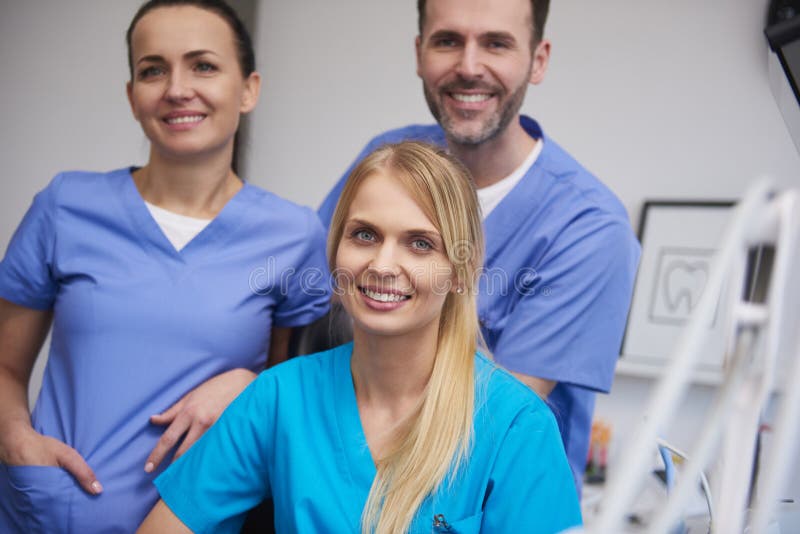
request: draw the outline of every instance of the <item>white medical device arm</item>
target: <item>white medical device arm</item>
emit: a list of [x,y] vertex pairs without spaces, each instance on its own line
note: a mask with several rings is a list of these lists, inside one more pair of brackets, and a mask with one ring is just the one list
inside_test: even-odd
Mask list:
[[[797,287],[797,278],[791,270],[800,270],[797,247],[798,223],[798,193],[794,190],[777,195],[767,181],[754,184],[737,206],[715,259],[703,295],[681,340],[645,410],[643,418],[617,463],[609,472],[609,479],[598,516],[587,530],[601,534],[623,532],[627,515],[650,472],[653,451],[661,432],[672,418],[689,383],[716,314],[721,313],[726,337],[726,357],[723,379],[697,442],[666,505],[652,521],[648,533],[668,533],[680,519],[688,500],[695,491],[702,471],[719,456],[722,460],[714,496],[715,520],[711,531],[729,534],[743,532],[752,473],[752,462],[761,413],[774,389],[775,366],[778,359],[783,332],[797,330],[797,313],[784,299],[784,290]],[[752,302],[745,294],[748,271],[748,255],[753,247],[774,245],[775,255],[769,288],[765,302]],[[794,402],[794,406],[786,406],[775,425],[784,425],[775,436],[775,446],[780,446],[780,454],[791,457],[792,443],[782,443],[781,439],[796,438],[798,393],[784,400]],[[772,461],[763,474],[777,478],[773,485],[768,485],[771,502],[764,501],[762,515],[768,518],[782,482],[781,464]],[[731,305],[726,311],[716,309],[723,291],[728,292]],[[794,365],[793,372],[800,373],[800,366]]]

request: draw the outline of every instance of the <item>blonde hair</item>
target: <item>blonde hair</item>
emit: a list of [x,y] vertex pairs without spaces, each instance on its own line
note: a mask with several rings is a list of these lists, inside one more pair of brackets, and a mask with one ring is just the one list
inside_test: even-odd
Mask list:
[[336,254],[351,204],[362,182],[374,173],[383,172],[398,180],[407,190],[440,233],[448,259],[452,266],[457,286],[463,291],[448,293],[441,313],[435,361],[430,378],[418,410],[397,433],[389,453],[377,461],[377,472],[362,515],[362,532],[391,533],[406,532],[424,499],[436,490],[450,471],[456,472],[469,455],[472,434],[474,395],[474,352],[482,344],[477,313],[477,274],[482,262],[484,242],[479,206],[470,175],[464,166],[439,148],[417,142],[404,142],[381,147],[363,159],[350,175],[341,195],[332,219],[327,246],[330,267],[334,272]]

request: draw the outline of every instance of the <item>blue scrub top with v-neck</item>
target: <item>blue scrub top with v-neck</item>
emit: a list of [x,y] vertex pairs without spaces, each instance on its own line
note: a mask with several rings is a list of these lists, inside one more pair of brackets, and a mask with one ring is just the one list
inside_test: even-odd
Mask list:
[[[328,351],[288,361],[261,374],[232,404],[200,441],[155,481],[166,505],[194,532],[237,532],[243,519],[242,514],[265,497],[274,497],[276,532],[360,532],[360,519],[376,470],[360,421],[350,367],[352,343]],[[581,523],[577,494],[554,417],[547,406],[523,384],[479,354],[475,356],[476,392],[473,445],[466,464],[423,502],[411,526],[410,532],[496,533],[520,530],[535,533],[559,532]],[[440,516],[439,526],[434,526],[434,516]]]
[[0,267],[0,297],[30,309],[54,309],[51,347],[40,394],[32,418],[34,429],[74,447],[92,468],[105,489],[100,496],[89,496],[65,470],[55,467],[0,465],[0,531],[89,532],[133,532],[159,497],[152,483],[158,473],[144,474],[144,463],[165,428],[150,424],[149,416],[164,411],[192,389],[212,377],[234,368],[264,369],[272,326],[303,326],[325,313],[330,298],[323,230],[315,213],[246,183],[211,223],[182,249],[177,252],[151,216],[132,179],[130,168],[106,173],[70,172],[58,176],[39,194],[14,235]]

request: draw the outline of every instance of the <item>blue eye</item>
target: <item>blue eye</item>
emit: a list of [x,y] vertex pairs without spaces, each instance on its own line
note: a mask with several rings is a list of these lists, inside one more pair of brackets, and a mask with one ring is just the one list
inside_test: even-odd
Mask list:
[[422,239],[416,239],[411,242],[412,248],[422,251],[427,251],[433,249],[433,245],[429,241]]
[[149,78],[163,74],[165,71],[162,67],[156,66],[150,66],[146,67],[139,71],[138,78],[143,80]]
[[206,62],[200,62],[195,66],[195,70],[199,72],[206,73],[208,73],[213,72],[217,70],[216,66]]
[[363,241],[375,241],[375,236],[371,231],[364,229],[360,229],[353,232],[352,236],[356,239]]

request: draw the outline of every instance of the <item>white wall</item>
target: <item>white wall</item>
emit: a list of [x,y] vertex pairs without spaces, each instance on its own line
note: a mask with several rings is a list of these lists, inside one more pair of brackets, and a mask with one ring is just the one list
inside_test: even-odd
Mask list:
[[378,132],[410,122],[431,122],[415,71],[413,42],[416,34],[416,3],[412,0],[338,0],[334,2],[303,0],[292,2],[267,1],[261,3],[258,25],[258,63],[265,81],[261,103],[252,116],[249,179],[295,201],[316,206],[367,141]]
[[33,193],[46,185],[56,172],[67,169],[110,169],[145,160],[145,138],[130,114],[125,93],[127,66],[124,44],[124,34],[128,22],[138,4],[137,0],[49,2],[45,0],[4,2],[0,19],[0,65],[4,74],[0,78],[0,114],[2,121],[0,132],[0,156],[4,165],[0,217],[0,243],[5,244],[30,203]]
[[[553,42],[552,62],[545,83],[529,90],[524,110],[539,119],[546,131],[616,191],[636,220],[644,198],[729,198],[738,197],[752,178],[764,172],[784,184],[799,183],[800,161],[768,87],[766,71],[767,48],[762,32],[767,0],[657,1],[608,0],[603,2],[559,0],[553,3],[546,32]],[[254,115],[249,178],[299,202],[317,204],[369,138],[382,130],[414,122],[431,122],[415,72],[413,41],[416,31],[416,2],[391,0],[339,0],[331,2],[305,0],[294,2],[262,2],[259,19],[258,60],[266,81],[264,99]]]
[[[147,141],[130,114],[124,86],[128,78],[124,36],[128,23],[140,2],[136,0],[71,0],[67,2],[29,0],[3,2],[0,14],[0,139],[0,159],[4,167],[0,185],[0,250],[4,250],[14,230],[30,204],[34,194],[43,188],[57,172],[70,169],[106,170],[145,162],[147,153]],[[40,357],[35,369],[31,386],[31,401],[37,395],[45,357]]]

